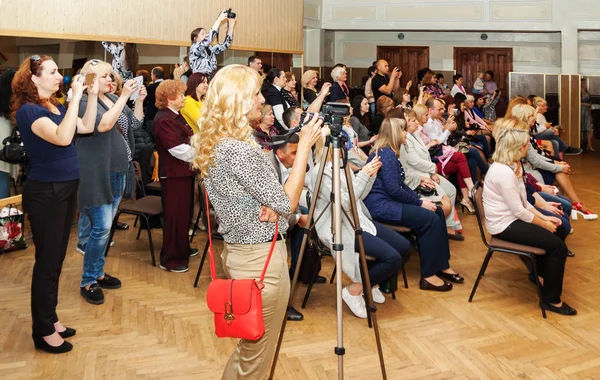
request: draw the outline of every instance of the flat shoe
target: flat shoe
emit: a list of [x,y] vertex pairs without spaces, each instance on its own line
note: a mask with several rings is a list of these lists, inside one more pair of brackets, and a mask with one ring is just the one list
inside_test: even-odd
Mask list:
[[577,310],[569,306],[569,305],[564,302],[563,303],[561,307],[557,307],[547,303],[541,302],[540,303],[540,307],[545,310],[557,313],[563,315],[568,316],[572,316],[577,314]]
[[422,290],[426,290],[444,292],[449,291],[454,287],[451,283],[444,281],[444,284],[439,286],[434,285],[430,283],[423,278],[421,278],[420,283],[420,289]]
[[569,250],[566,255],[568,256],[566,257],[575,257],[575,254],[571,251]]
[[466,240],[465,239],[465,237],[463,235],[455,233],[456,234],[448,234],[448,236],[449,240],[462,241]]
[[460,284],[464,283],[464,278],[457,273],[455,274],[446,273],[441,271],[435,274],[437,276],[444,280],[455,283]]

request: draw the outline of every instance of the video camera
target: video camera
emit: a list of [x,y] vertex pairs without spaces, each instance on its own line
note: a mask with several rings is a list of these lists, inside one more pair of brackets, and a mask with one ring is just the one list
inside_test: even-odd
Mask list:
[[[327,125],[330,127],[332,135],[338,135],[341,131],[344,117],[350,116],[350,105],[347,103],[330,102],[323,105],[318,115],[319,119],[323,120],[323,125]],[[309,122],[314,117],[314,113],[302,112],[300,119],[300,128]],[[306,119],[307,115],[309,119]]]

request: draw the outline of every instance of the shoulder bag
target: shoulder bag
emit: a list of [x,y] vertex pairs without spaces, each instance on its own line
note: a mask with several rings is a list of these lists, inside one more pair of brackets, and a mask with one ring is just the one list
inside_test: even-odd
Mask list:
[[[216,278],[216,273],[212,243],[210,220],[207,224],[208,232],[211,276],[212,280],[208,287],[207,294],[207,303],[210,310],[214,313],[215,333],[220,338],[226,337],[244,339],[254,341],[260,339],[265,332],[262,308],[262,293],[264,277],[276,243],[278,232],[278,220],[275,224],[275,233],[266,262],[259,280],[251,279],[224,279]],[[208,193],[205,192],[207,214],[209,209]]]

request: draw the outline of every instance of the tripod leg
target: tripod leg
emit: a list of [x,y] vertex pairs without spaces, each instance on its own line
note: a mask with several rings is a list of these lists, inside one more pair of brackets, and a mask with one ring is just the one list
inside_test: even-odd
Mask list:
[[[305,249],[308,241],[309,232],[315,226],[312,225],[314,218],[314,212],[316,207],[317,199],[321,186],[323,174],[327,159],[329,148],[328,146],[323,152],[321,159],[320,157],[319,170],[314,191],[315,196],[310,205],[307,223],[302,241],[298,259],[290,290],[290,295],[288,303],[288,307],[292,305],[292,302],[295,291],[300,269],[301,267]],[[287,319],[285,317],[281,328],[278,341],[276,348],[274,357],[272,362],[271,369],[268,379],[272,380],[274,375],[275,369],[285,330]]]
[[[350,201],[352,215],[354,220],[354,224],[357,232],[356,234],[358,245],[361,265],[363,276],[363,291],[365,294],[368,302],[367,305],[368,315],[371,318],[377,346],[382,375],[382,379],[386,380],[387,376],[381,343],[376,314],[376,308],[373,302],[367,263],[364,248],[362,232],[360,225],[356,199],[351,179],[351,172],[348,164],[346,165],[345,170],[347,184]],[[365,289],[365,283],[367,286]]]

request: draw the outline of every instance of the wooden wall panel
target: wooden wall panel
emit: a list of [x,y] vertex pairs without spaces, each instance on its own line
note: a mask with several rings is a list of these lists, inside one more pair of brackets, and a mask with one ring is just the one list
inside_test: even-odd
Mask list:
[[[2,19],[0,26],[0,35],[29,37],[60,38],[80,40],[113,40],[151,44],[185,46],[190,44],[190,32],[197,27],[211,28],[220,10],[231,7],[238,17],[232,48],[240,50],[279,52],[302,54],[303,24],[303,0],[258,0],[254,1],[238,0],[219,1],[215,0],[180,0],[176,1],[152,0],[106,0],[102,1],[82,0],[20,0],[0,2],[0,12]],[[221,40],[225,36],[226,24],[221,27]]]
[[576,147],[580,147],[581,125],[580,119],[581,109],[581,100],[580,96],[581,92],[580,75],[571,75],[570,78],[570,115],[570,128],[568,132],[568,140],[565,141],[571,146]]

